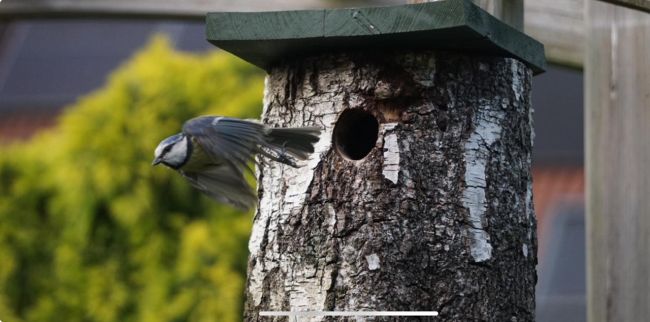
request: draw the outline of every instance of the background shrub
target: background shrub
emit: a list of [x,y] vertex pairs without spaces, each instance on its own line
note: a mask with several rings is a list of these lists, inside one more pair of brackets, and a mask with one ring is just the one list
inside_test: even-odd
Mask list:
[[150,167],[154,148],[162,138],[178,132],[186,119],[204,114],[259,118],[263,88],[263,73],[252,66],[226,53],[221,52],[198,55],[175,52],[164,38],[157,38],[109,77],[105,86],[66,109],[56,127],[24,144],[0,147],[0,319],[11,322],[28,321],[239,321],[241,317],[248,239],[252,216],[211,201],[194,190],[177,174],[161,167]]

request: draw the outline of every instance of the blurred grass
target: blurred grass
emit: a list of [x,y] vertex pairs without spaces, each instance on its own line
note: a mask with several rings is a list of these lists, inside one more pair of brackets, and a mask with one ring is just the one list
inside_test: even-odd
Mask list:
[[179,175],[168,169],[150,166],[154,148],[162,138],[180,131],[183,122],[193,116],[210,114],[257,118],[260,113],[263,88],[263,73],[252,66],[223,52],[200,55],[175,52],[165,38],[158,37],[112,74],[104,87],[80,100],[66,109],[57,126],[24,144],[0,147],[0,319],[11,322],[30,321],[215,321],[224,322],[241,320],[248,238],[251,224],[251,213],[242,214],[230,207],[217,204],[192,189]]

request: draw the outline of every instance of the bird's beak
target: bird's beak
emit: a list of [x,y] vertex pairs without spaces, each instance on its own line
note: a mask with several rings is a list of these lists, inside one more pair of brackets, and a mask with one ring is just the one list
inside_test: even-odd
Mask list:
[[155,166],[161,163],[163,161],[158,157],[154,159],[152,163],[152,166]]

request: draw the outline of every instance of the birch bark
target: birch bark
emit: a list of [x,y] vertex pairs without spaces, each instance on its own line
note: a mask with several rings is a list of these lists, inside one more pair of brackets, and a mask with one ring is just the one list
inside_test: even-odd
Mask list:
[[[534,321],[534,289],[536,282],[536,229],[531,186],[532,110],[530,106],[531,70],[515,59],[440,52],[416,52],[364,54],[330,54],[283,63],[272,70],[267,78],[263,117],[264,122],[276,126],[320,125],[325,130],[312,157],[297,169],[277,163],[267,163],[258,168],[258,190],[260,201],[249,246],[250,254],[246,295],[245,321],[264,321],[272,319],[259,317],[259,311],[279,310],[342,311],[370,310],[389,311],[439,311],[438,321],[482,320],[487,321]],[[340,152],[363,153],[360,143],[370,135],[370,152],[361,160],[351,160]],[[337,124],[337,119],[351,110],[378,124],[377,128],[359,118],[351,117]]]

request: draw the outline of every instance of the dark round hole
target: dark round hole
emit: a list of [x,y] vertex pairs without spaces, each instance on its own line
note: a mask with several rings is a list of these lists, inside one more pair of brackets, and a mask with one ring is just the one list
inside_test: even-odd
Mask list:
[[378,136],[379,124],[376,118],[371,114],[362,110],[356,109],[352,109],[343,111],[336,123],[333,134],[333,143],[338,152],[347,159],[356,160],[360,160],[370,153],[376,142]]

